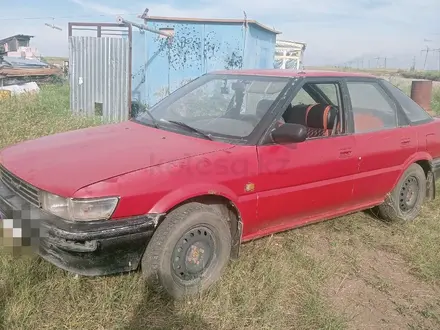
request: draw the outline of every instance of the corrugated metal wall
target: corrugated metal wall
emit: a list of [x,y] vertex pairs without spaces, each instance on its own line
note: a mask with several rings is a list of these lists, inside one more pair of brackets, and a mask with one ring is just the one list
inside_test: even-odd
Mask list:
[[270,69],[274,67],[274,60],[276,39],[276,35],[273,33],[254,25],[249,25],[249,29],[248,34],[246,40],[246,49],[244,59],[244,63],[243,68],[248,69]]
[[102,114],[104,121],[110,121],[117,122],[125,120],[129,118],[129,84],[131,77],[131,73],[129,69],[129,39],[123,38],[78,36],[69,36],[70,96],[70,105],[72,112],[92,116],[98,114]]
[[163,28],[174,28],[174,37],[172,43],[160,36],[152,33],[133,32],[133,90],[132,99],[150,106],[161,100],[165,96],[187,82],[205,73],[216,70],[250,68],[273,68],[273,62],[276,37],[275,33],[251,26],[246,30],[242,24],[230,24],[190,22],[154,22],[149,20],[148,26],[156,30]]

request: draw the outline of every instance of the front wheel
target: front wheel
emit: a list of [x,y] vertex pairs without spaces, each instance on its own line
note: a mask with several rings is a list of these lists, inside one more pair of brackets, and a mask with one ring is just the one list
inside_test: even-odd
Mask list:
[[379,214],[383,219],[393,221],[413,221],[419,214],[426,195],[426,189],[427,179],[424,171],[420,165],[414,163],[405,171],[398,183],[391,193],[387,197],[383,204],[378,207]]
[[229,226],[221,211],[215,207],[199,203],[188,203],[170,212],[157,229],[147,247],[143,257],[141,266],[143,275],[150,285],[160,285],[175,299],[191,296],[206,290],[219,279],[228,263],[231,251],[231,235]]

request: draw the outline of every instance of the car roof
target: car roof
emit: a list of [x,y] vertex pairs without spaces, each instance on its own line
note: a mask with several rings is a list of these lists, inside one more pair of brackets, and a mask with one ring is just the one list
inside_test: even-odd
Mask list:
[[367,73],[351,72],[331,71],[309,70],[301,70],[279,69],[241,69],[239,70],[225,70],[210,72],[212,74],[220,74],[243,75],[273,76],[280,77],[340,77],[355,77],[374,78],[378,78],[375,76]]

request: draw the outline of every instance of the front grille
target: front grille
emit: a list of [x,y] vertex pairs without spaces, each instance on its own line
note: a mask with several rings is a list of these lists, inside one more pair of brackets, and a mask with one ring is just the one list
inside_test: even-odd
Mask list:
[[39,189],[34,187],[16,176],[7,170],[2,166],[0,166],[0,177],[2,182],[11,190],[16,194],[28,202],[35,206],[40,207],[39,193]]

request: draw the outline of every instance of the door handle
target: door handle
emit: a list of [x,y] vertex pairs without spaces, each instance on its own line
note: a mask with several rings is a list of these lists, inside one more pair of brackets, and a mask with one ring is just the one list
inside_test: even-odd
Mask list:
[[352,150],[350,149],[341,149],[340,152],[340,156],[343,157],[348,157],[352,154]]
[[410,144],[411,140],[409,138],[405,138],[401,140],[401,145],[406,145]]

